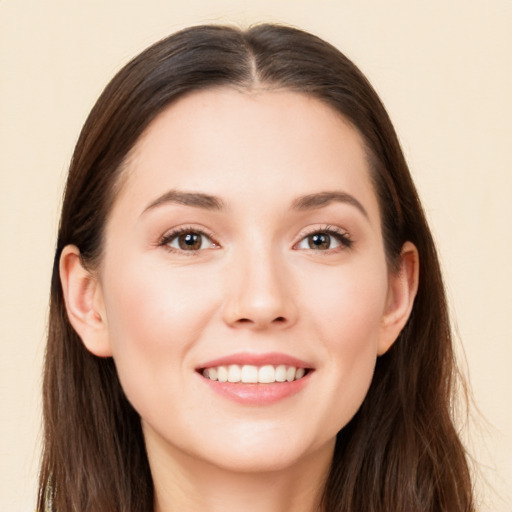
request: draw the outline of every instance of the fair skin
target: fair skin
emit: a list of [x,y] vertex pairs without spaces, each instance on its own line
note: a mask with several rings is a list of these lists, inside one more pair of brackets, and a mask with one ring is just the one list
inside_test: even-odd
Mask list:
[[[288,91],[246,91],[224,88],[192,93],[168,108],[147,129],[128,160],[122,185],[107,222],[103,255],[99,268],[94,273],[81,267],[78,249],[68,245],[62,254],[60,271],[69,319],[88,349],[100,358],[113,356],[124,391],[141,418],[155,489],[157,511],[316,511],[332,456],[336,434],[355,415],[369,387],[377,357],[388,350],[409,318],[417,286],[418,256],[413,244],[404,244],[398,274],[387,269],[378,206],[360,136],[337,113],[314,98]],[[271,372],[297,369],[291,381],[263,383],[223,382],[210,378],[233,365],[246,372],[271,367]]]

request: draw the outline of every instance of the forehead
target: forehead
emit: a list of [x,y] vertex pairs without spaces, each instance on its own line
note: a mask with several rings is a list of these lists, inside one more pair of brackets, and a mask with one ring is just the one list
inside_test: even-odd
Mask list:
[[361,136],[339,113],[319,100],[305,94],[284,90],[267,90],[245,91],[227,87],[194,92],[182,98],[162,112],[150,125],[135,145],[125,168],[121,190],[116,203],[129,196],[130,201],[148,201],[167,190],[176,189],[203,192],[224,198],[229,202],[246,205],[246,201],[259,197],[260,206],[267,201],[292,201],[293,197],[324,190],[342,190],[356,195],[367,204],[367,209],[378,216],[368,162]]

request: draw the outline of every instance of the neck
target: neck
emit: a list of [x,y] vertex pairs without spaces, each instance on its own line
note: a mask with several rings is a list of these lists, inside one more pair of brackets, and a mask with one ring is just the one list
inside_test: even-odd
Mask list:
[[329,445],[285,468],[263,471],[246,472],[232,471],[204,461],[199,461],[183,452],[170,449],[156,452],[147,445],[155,492],[155,512],[205,512],[228,512],[240,510],[247,512],[320,512],[322,493],[329,470],[333,451],[333,445]]

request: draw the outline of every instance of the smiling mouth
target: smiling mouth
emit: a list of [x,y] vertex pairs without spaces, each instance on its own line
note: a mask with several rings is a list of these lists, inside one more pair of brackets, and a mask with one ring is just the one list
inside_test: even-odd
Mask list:
[[302,379],[312,370],[307,368],[284,365],[264,365],[260,366],[252,365],[241,365],[233,364],[204,368],[198,372],[207,379],[214,381],[223,382],[247,384],[266,384],[292,382]]

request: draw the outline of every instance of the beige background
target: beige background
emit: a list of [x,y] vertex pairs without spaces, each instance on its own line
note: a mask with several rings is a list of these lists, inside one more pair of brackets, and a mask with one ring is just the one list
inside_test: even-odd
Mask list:
[[243,26],[260,21],[280,21],[307,29],[333,42],[362,68],[380,93],[397,128],[440,249],[456,329],[465,352],[477,409],[472,410],[469,432],[471,452],[480,464],[479,490],[482,500],[481,511],[512,511],[512,190],[512,0],[350,1],[235,0],[139,1],[0,0],[0,357],[0,511],[33,511],[36,485],[40,412],[39,389],[50,273],[61,194],[68,162],[82,123],[104,85],[129,58],[154,41],[186,25],[204,22],[232,22]]

